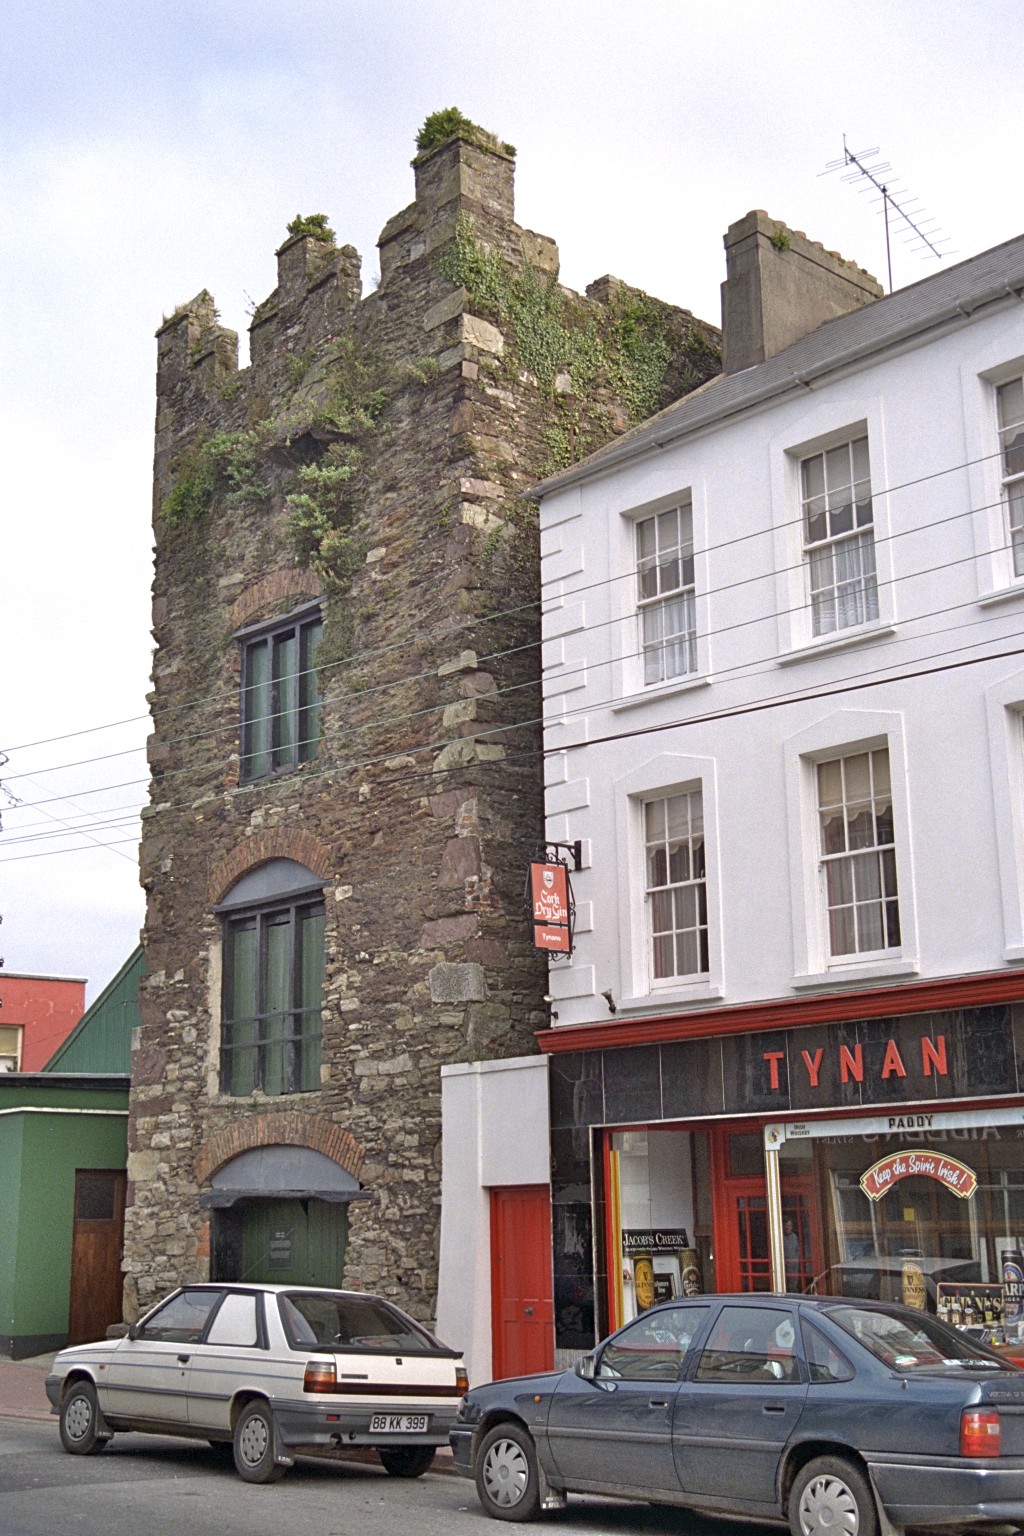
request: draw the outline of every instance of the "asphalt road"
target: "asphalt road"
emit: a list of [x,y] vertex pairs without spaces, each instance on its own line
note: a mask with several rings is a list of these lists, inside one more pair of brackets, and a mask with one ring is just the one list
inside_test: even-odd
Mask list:
[[[391,1479],[375,1466],[301,1461],[280,1482],[266,1487],[247,1485],[205,1445],[149,1436],[117,1435],[104,1454],[86,1458],[67,1456],[60,1447],[55,1423],[0,1417],[0,1533],[4,1536],[201,1536],[393,1536],[404,1531],[419,1536],[494,1536],[507,1527],[484,1516],[471,1483],[452,1474],[430,1473],[418,1480]],[[570,1500],[567,1510],[542,1517],[551,1536],[737,1536],[767,1536],[770,1528],[706,1520],[684,1512],[587,1498]]]

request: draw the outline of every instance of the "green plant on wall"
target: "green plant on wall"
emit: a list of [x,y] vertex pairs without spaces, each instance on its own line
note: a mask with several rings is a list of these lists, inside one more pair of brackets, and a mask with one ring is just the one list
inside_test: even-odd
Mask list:
[[170,528],[199,523],[209,511],[217,494],[218,484],[215,466],[206,453],[204,440],[191,443],[170,465],[174,482],[161,507],[162,517]]
[[270,494],[268,471],[262,459],[263,434],[257,429],[247,429],[237,432],[222,431],[197,440],[182,452],[171,466],[174,483],[160,511],[170,527],[199,522],[209,511],[218,495],[223,495],[226,506],[236,506],[253,501],[265,501]]
[[562,417],[546,429],[553,456],[549,468],[563,467],[586,454],[607,435],[607,415],[602,422],[596,414],[597,396],[603,386],[614,393],[625,407],[630,423],[640,422],[665,403],[665,389],[674,350],[692,349],[697,366],[676,367],[674,381],[680,393],[717,369],[715,350],[692,326],[684,339],[669,325],[669,309],[641,291],[624,287],[600,307],[581,299],[559,286],[555,275],[542,272],[527,262],[517,266],[479,241],[472,219],[463,215],[452,240],[436,261],[442,275],[465,289],[474,312],[493,320],[504,334],[508,351],[507,366],[529,372],[542,388],[563,401]]
[[287,225],[287,232],[290,237],[303,236],[312,238],[331,245],[335,244],[336,238],[334,230],[330,227],[326,215],[321,212],[308,215],[297,215]]
[[354,531],[358,508],[357,500],[350,495],[350,483],[359,466],[361,453],[352,445],[332,444],[321,461],[299,467],[295,476],[295,487],[285,495],[289,533],[302,563],[315,570],[334,587],[345,587],[354,575],[362,556],[362,545]]
[[428,115],[417,135],[416,146],[420,153],[426,152],[456,136],[484,147],[494,149],[499,148],[504,154],[514,157],[516,152],[513,145],[499,142],[495,136],[471,121],[456,107],[449,107]]

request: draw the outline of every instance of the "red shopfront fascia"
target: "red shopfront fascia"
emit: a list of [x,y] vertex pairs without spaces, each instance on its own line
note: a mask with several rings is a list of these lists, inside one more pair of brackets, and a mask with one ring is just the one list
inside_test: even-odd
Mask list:
[[648,1015],[577,1025],[558,1026],[536,1032],[539,1049],[546,1054],[611,1049],[673,1041],[792,1029],[841,1022],[918,1014],[1024,1001],[1024,971],[1008,971],[871,989],[708,1009],[682,1014]]

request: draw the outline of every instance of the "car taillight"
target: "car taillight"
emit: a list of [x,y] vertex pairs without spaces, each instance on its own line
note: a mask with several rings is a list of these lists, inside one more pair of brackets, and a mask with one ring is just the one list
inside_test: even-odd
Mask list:
[[456,1387],[458,1392],[463,1395],[468,1391],[468,1374],[465,1367],[460,1366],[456,1368]]
[[316,1361],[307,1362],[304,1375],[303,1388],[304,1392],[321,1393],[335,1393],[337,1383],[335,1361],[328,1362]]
[[960,1454],[968,1458],[997,1457],[1001,1454],[1001,1429],[998,1411],[963,1410],[961,1417],[960,1440]]

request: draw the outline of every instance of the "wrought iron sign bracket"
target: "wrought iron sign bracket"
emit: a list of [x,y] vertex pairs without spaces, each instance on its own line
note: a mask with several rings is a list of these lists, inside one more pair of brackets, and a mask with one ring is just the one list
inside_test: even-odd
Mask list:
[[582,872],[582,842],[578,838],[574,843],[567,843],[546,841],[543,845],[545,852],[545,859],[549,862],[567,862],[558,856],[562,851],[571,856],[573,861],[573,872]]

